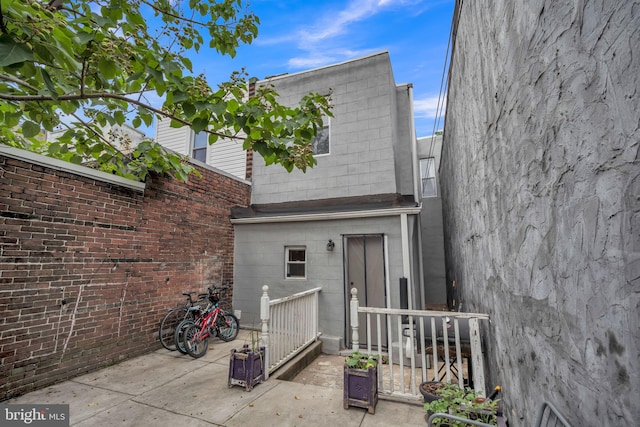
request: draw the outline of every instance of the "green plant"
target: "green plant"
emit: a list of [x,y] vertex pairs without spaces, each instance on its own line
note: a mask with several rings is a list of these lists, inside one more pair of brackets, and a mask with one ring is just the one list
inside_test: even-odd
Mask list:
[[346,356],[345,361],[346,365],[350,368],[361,369],[367,369],[370,367],[376,367],[378,363],[378,355],[370,355],[362,353],[356,351],[350,355]]
[[[311,140],[323,126],[323,116],[331,116],[329,95],[314,93],[303,96],[297,107],[281,105],[274,87],[266,84],[254,85],[255,81],[245,70],[234,71],[227,81],[212,86],[192,63],[195,54],[206,56],[210,68],[215,68],[216,55],[234,57],[240,47],[251,43],[257,37],[259,20],[249,9],[249,1],[235,0],[170,1],[76,0],[2,0],[0,14],[0,143],[26,149],[78,164],[90,164],[103,171],[142,181],[151,173],[166,173],[184,181],[196,169],[182,156],[147,138],[128,153],[119,143],[120,138],[104,135],[107,127],[129,123],[135,128],[152,126],[154,119],[165,118],[173,128],[189,126],[195,134],[206,132],[209,145],[221,138],[239,141],[242,147],[264,157],[265,165],[280,164],[288,171],[298,168],[303,171],[316,165]],[[53,141],[45,141],[42,135],[60,128],[62,133]],[[250,87],[256,91],[247,97]]]
[[[444,383],[437,391],[437,395],[441,398],[424,404],[425,410],[432,413],[445,413],[469,419],[480,421],[487,424],[497,425],[498,400],[488,400],[472,389],[467,387],[461,388],[457,385],[448,383]],[[434,425],[440,425],[446,422],[449,426],[456,427],[464,427],[466,423],[449,420],[434,420]]]

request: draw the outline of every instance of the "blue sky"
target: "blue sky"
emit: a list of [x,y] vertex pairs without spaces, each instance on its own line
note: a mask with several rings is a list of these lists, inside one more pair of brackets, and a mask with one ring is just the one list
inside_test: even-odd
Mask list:
[[[442,77],[455,0],[251,0],[250,8],[261,20],[258,38],[250,45],[242,46],[235,58],[229,59],[203,49],[198,56],[193,58],[194,73],[205,72],[211,85],[227,79],[231,72],[244,67],[249,75],[261,79],[271,75],[298,72],[348,60],[384,50],[389,52],[396,83],[413,83],[417,136],[425,136],[433,134],[434,118]],[[441,118],[439,128],[444,126]]]

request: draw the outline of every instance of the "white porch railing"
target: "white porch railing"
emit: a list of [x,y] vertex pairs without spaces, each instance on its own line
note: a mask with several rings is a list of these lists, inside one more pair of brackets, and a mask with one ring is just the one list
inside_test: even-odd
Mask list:
[[266,349],[265,366],[269,368],[265,370],[265,379],[274,371],[318,339],[319,335],[318,326],[318,297],[321,287],[316,288],[279,299],[270,300],[268,294],[268,286],[264,285],[262,289],[261,306],[262,344]]
[[[378,396],[391,399],[412,401],[423,397],[418,389],[421,382],[441,379],[450,382],[455,374],[460,386],[464,386],[463,369],[463,359],[467,359],[466,364],[472,368],[472,376],[474,390],[485,396],[485,384],[482,346],[480,337],[479,320],[488,320],[489,316],[485,314],[416,310],[359,307],[356,288],[351,288],[350,317],[352,336],[352,350],[378,355],[380,360],[387,359],[388,363],[378,363]],[[358,313],[364,313],[366,317],[366,350],[360,348],[359,324]],[[469,337],[467,343],[461,338],[459,322],[464,319],[469,323]],[[372,325],[376,330],[375,336],[371,337]],[[389,343],[383,351],[383,342]],[[429,375],[428,364],[433,370]],[[386,329],[386,337],[381,336]]]

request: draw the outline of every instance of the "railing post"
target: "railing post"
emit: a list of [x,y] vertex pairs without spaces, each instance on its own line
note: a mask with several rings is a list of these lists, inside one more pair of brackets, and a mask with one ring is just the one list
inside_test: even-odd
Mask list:
[[267,380],[269,375],[269,370],[270,366],[269,361],[270,357],[269,356],[270,353],[269,348],[269,333],[268,324],[270,317],[270,309],[268,291],[269,287],[265,284],[262,288],[263,294],[261,298],[260,307],[260,317],[262,325],[261,330],[261,337],[262,345],[265,349],[264,374],[265,380]]
[[484,359],[480,335],[479,324],[477,318],[469,319],[470,340],[471,344],[472,356],[473,372],[472,372],[475,391],[480,393],[483,396],[485,396],[485,383],[483,359]]
[[355,352],[359,351],[359,320],[358,313],[359,303],[357,297],[357,290],[354,286],[351,289],[350,313],[350,320],[352,331],[352,350]]

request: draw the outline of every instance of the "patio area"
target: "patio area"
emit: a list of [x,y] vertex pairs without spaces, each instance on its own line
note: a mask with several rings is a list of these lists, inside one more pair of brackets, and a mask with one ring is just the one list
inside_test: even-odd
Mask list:
[[359,408],[343,409],[342,374],[342,357],[322,355],[291,381],[272,379],[257,385],[250,393],[237,386],[229,388],[227,384],[230,350],[250,342],[249,332],[242,329],[236,341],[225,343],[214,338],[206,355],[200,359],[161,349],[150,353],[5,402],[9,404],[70,404],[70,426],[112,425],[125,426],[153,426],[174,425],[197,426],[244,426],[258,423],[262,425],[303,426],[333,425],[346,426],[413,426],[426,424],[422,406],[382,400],[378,402],[374,416]]

